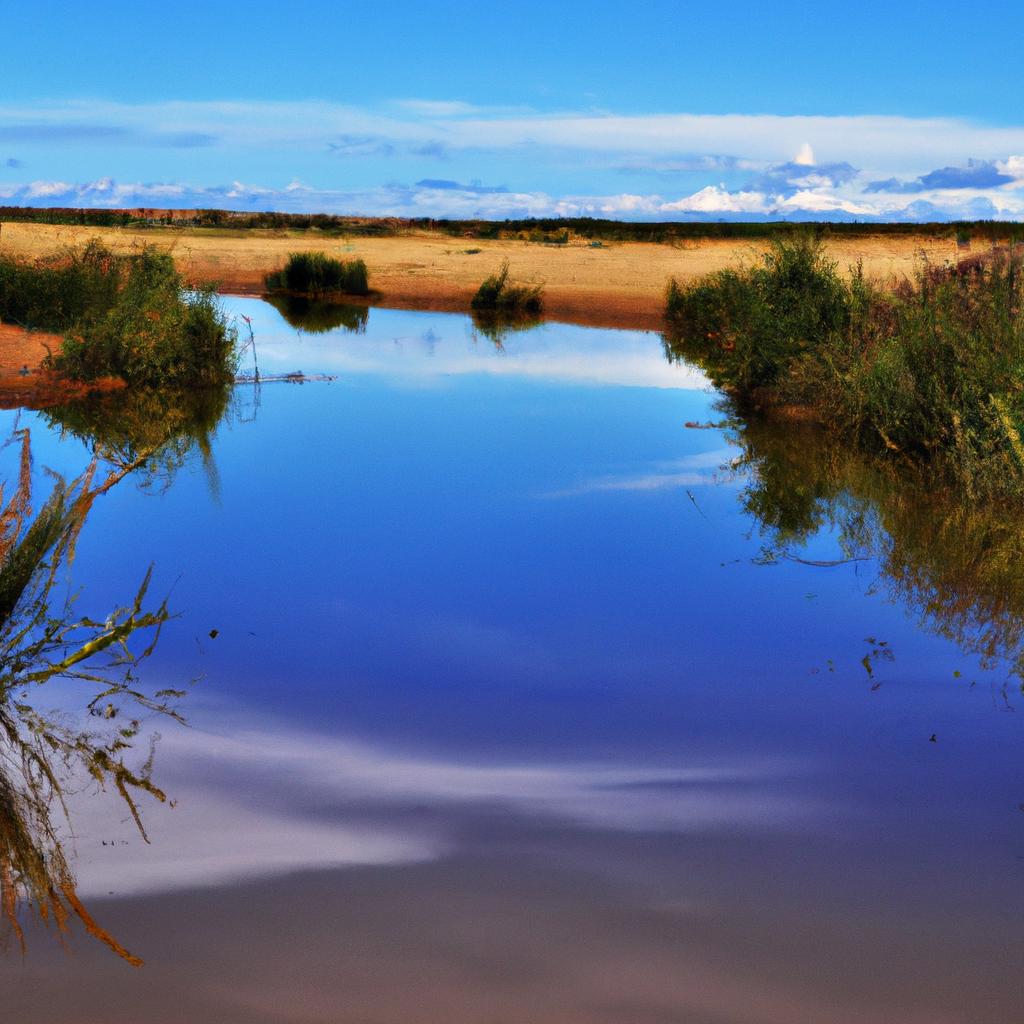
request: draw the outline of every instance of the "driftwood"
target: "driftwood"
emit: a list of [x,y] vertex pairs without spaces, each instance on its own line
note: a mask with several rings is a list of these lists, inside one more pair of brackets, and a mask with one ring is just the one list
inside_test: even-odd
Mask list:
[[300,384],[314,382],[331,382],[337,379],[336,375],[314,374],[308,374],[298,371],[290,373],[268,376],[249,374],[237,375],[235,379],[235,384],[261,384],[277,382]]

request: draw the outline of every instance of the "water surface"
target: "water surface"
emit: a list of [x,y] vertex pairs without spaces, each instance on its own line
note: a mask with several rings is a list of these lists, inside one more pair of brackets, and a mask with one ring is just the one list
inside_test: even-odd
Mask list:
[[[154,775],[176,804],[146,806],[147,846],[115,801],[84,787],[71,801],[79,891],[102,923],[148,962],[135,972],[81,934],[66,953],[37,929],[22,959],[11,949],[0,971],[11,1019],[60,1022],[707,1022],[1005,1022],[1020,1015],[1023,836],[1016,524],[996,514],[966,521],[805,434],[728,424],[699,370],[666,361],[657,335],[550,325],[493,339],[460,316],[390,311],[319,319],[305,332],[258,300],[229,299],[230,309],[253,319],[261,371],[337,374],[333,383],[239,388],[216,426],[157,472],[126,479],[97,503],[79,543],[73,578],[96,615],[124,601],[149,563],[179,618],[168,624],[145,673],[168,687],[198,679],[185,703],[189,729],[162,722]],[[88,447],[53,415],[21,413],[32,431],[37,466],[75,473]],[[71,709],[75,694],[54,689],[54,702]]]

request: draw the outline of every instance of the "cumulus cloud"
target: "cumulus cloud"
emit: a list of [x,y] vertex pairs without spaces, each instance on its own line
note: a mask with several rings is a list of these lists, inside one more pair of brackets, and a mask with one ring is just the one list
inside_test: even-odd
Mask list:
[[722,186],[709,185],[691,195],[675,201],[662,204],[659,209],[664,212],[711,213],[765,213],[769,208],[766,196],[759,191],[742,191],[730,192]]
[[792,163],[803,166],[814,166],[816,162],[813,150],[810,144],[805,142],[800,148]]

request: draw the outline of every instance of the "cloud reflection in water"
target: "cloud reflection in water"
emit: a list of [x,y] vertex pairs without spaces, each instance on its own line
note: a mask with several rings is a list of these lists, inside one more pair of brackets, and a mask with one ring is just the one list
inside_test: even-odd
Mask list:
[[82,893],[126,895],[206,886],[314,868],[411,863],[439,858],[459,846],[454,817],[501,813],[512,828],[544,822],[586,830],[690,834],[715,830],[768,830],[805,827],[818,808],[812,799],[791,794],[788,787],[798,773],[792,765],[750,758],[717,764],[668,767],[519,763],[477,764],[397,752],[350,739],[250,726],[217,734],[190,729],[166,736],[161,750],[162,774],[178,806],[158,809],[146,820],[153,844],[147,847],[125,833],[117,807],[91,805],[92,814],[79,837],[79,882]]

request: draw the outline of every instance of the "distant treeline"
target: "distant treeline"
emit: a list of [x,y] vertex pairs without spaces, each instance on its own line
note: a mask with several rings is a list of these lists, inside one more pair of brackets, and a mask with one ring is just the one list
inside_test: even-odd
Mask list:
[[97,227],[154,226],[191,228],[266,229],[313,231],[329,235],[388,236],[429,229],[457,237],[484,239],[515,238],[564,245],[571,236],[599,241],[629,241],[667,243],[706,239],[774,239],[810,230],[823,237],[853,237],[873,235],[918,236],[984,241],[1024,240],[1024,223],[986,220],[929,223],[819,222],[764,221],[756,222],[628,222],[595,218],[532,218],[497,221],[414,218],[377,218],[335,215],[268,212],[243,212],[213,209],[175,210],[142,208],[105,209],[0,207],[0,220]]

